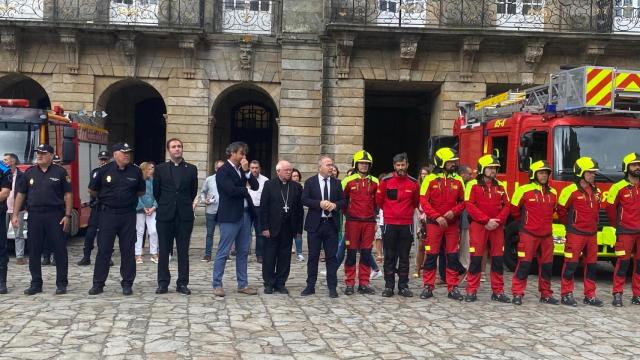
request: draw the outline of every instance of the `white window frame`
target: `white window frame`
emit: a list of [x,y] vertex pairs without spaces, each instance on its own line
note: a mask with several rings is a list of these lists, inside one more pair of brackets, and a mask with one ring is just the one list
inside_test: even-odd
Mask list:
[[[545,5],[545,0],[496,0],[496,10],[495,17],[496,27],[500,29],[511,30],[544,31],[544,14],[543,10]],[[502,5],[505,9],[499,9]]]
[[274,2],[271,0],[224,0],[223,9],[223,24],[231,24],[223,26],[223,32],[232,33],[240,33],[261,34],[268,35],[272,33],[273,11]]
[[613,29],[615,34],[633,34],[635,35],[640,34],[640,0],[614,0],[614,8]]
[[42,21],[44,17],[44,0],[0,0],[0,19],[7,20],[19,20]]
[[151,26],[158,25],[158,20],[159,0],[110,0],[109,18],[110,23],[119,24],[144,25]]
[[399,27],[424,27],[426,24],[426,18],[427,0],[376,0],[377,11],[375,13],[375,23],[380,26]]

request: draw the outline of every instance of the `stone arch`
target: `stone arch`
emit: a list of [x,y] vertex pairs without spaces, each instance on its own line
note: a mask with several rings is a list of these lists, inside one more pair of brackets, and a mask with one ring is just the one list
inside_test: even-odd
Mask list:
[[10,73],[0,78],[0,98],[4,98],[25,99],[29,100],[31,107],[45,109],[51,109],[51,100],[45,88],[36,80],[23,74],[17,73]]
[[134,147],[134,162],[138,164],[145,161],[161,162],[165,160],[166,119],[167,107],[163,97],[157,89],[149,83],[138,79],[129,78],[116,81],[107,86],[97,99],[96,110],[107,112],[105,126],[109,132],[109,143],[127,142]]
[[254,83],[243,83],[230,85],[216,89],[217,96],[212,96],[211,117],[210,157],[212,164],[216,160],[225,158],[224,151],[228,143],[235,141],[246,141],[249,145],[248,160],[260,160],[264,174],[269,177],[275,173],[275,167],[278,157],[278,123],[279,113],[278,104],[272,95],[276,90],[279,96],[279,86],[260,86]]

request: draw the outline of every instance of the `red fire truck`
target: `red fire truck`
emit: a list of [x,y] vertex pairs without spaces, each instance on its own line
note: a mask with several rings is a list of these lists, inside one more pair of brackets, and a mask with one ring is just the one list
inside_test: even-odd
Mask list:
[[[89,200],[89,195],[87,191],[91,169],[97,167],[97,153],[107,149],[108,133],[103,127],[101,116],[96,116],[79,113],[64,114],[64,110],[59,106],[55,106],[53,111],[31,108],[28,100],[20,99],[0,99],[0,154],[13,153],[17,154],[21,162],[20,169],[24,170],[33,164],[35,159],[33,149],[42,143],[48,143],[53,146],[72,179],[73,197],[73,207],[71,227],[71,236],[76,235],[80,229],[87,226],[90,210],[88,206]],[[9,230],[9,238],[14,238],[13,231]]]
[[[549,184],[559,192],[574,180],[573,167],[575,160],[582,156],[590,156],[599,161],[598,186],[604,191],[623,177],[621,161],[625,154],[639,150],[640,130],[640,72],[621,70],[614,68],[586,66],[562,71],[551,76],[549,84],[520,91],[510,91],[473,103],[459,103],[460,115],[454,126],[453,136],[431,137],[428,147],[430,155],[441,146],[450,146],[459,149],[460,163],[475,166],[479,157],[489,152],[498,156],[502,165],[497,178],[506,183],[510,195],[519,186],[529,182],[528,168],[531,163],[542,159],[547,160],[554,170]],[[599,260],[615,261],[615,229],[609,225],[605,212],[601,210],[598,237]],[[513,271],[517,262],[518,223],[510,222],[505,229],[505,264]],[[562,224],[553,224],[556,262],[561,263],[564,250],[565,230]]]

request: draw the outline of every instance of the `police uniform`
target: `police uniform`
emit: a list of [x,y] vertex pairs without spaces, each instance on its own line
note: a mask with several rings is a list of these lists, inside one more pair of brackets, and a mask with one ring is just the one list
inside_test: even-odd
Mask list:
[[[97,198],[92,196],[89,203],[91,210],[85,236],[83,252],[83,258],[78,263],[78,265],[90,265],[90,259],[91,253],[94,247],[94,243],[98,230],[99,210],[98,208],[99,202]],[[105,151],[101,151],[98,155],[98,159],[109,159],[109,154]],[[96,177],[98,171],[102,166],[92,169],[90,176],[90,180]]]
[[[0,294],[4,294],[7,293],[6,283],[7,275],[8,254],[7,253],[7,230],[5,221],[0,221]],[[0,192],[7,188],[10,192],[12,185],[10,179],[10,169],[2,162],[0,162]],[[6,199],[0,202],[0,219],[7,216],[6,215],[7,208]]]
[[[134,253],[136,238],[136,207],[138,203],[138,193],[144,193],[146,186],[141,170],[133,164],[129,164],[120,170],[115,160],[100,168],[89,184],[89,190],[97,192],[100,216],[98,222],[98,252],[96,257],[92,288],[88,293],[95,295],[101,293],[109,272],[109,261],[113,252],[115,237],[118,236],[121,256],[121,264],[120,271],[122,278],[121,284],[125,295],[130,295],[132,286],[136,273]],[[113,146],[112,151],[130,152],[134,150],[125,143],[120,143]]]
[[[66,237],[60,222],[65,216],[70,219],[71,215],[65,212],[65,194],[72,192],[70,177],[64,168],[52,163],[47,169],[43,170],[39,165],[35,165],[26,170],[21,180],[16,186],[16,193],[23,194],[26,198],[27,210],[29,214],[28,229],[30,251],[29,256],[29,269],[32,277],[31,287],[24,291],[27,295],[31,295],[42,291],[43,282],[41,268],[41,257],[45,243],[48,242],[52,248],[56,261],[56,285],[58,290],[65,293],[68,282],[68,257],[66,245]],[[42,153],[53,153],[54,149],[50,145],[42,144],[35,151]]]

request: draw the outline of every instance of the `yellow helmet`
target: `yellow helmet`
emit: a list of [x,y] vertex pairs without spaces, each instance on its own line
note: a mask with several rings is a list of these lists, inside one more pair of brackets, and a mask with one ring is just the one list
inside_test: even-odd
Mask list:
[[444,147],[437,150],[434,156],[434,163],[436,167],[443,168],[446,162],[451,161],[459,160],[457,152],[453,149],[446,147]]
[[371,154],[365,150],[361,150],[357,152],[356,152],[353,157],[353,164],[352,164],[354,168],[356,167],[358,162],[366,162],[372,165],[373,161]]
[[627,154],[623,159],[623,163],[622,164],[623,168],[623,172],[627,173],[628,171],[628,166],[631,164],[636,163],[640,163],[640,155],[635,152]]
[[535,162],[530,165],[529,174],[529,179],[531,180],[535,180],[536,173],[540,171],[546,170],[550,171],[552,170],[546,160],[540,160]]
[[490,154],[489,154],[482,156],[478,161],[478,172],[479,176],[484,174],[484,170],[488,167],[500,167],[501,165],[498,158],[494,155]]
[[574,165],[574,172],[577,178],[581,178],[586,171],[598,171],[598,163],[590,157],[582,157],[577,159]]

